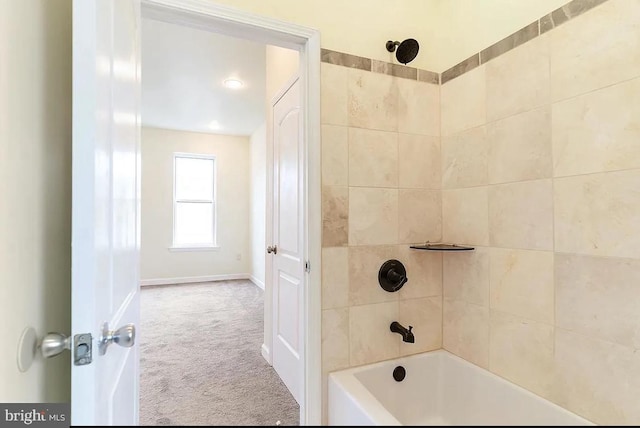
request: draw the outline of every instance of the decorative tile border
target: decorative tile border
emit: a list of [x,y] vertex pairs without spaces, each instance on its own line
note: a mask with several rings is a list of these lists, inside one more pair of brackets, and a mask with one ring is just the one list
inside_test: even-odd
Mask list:
[[477,53],[461,62],[456,65],[445,71],[441,75],[441,85],[479,66],[480,64],[480,53]]
[[441,78],[441,85],[505,53],[526,42],[535,38],[601,4],[608,0],[573,0],[568,3],[535,21],[478,53],[455,65],[442,73]]
[[537,20],[531,24],[523,28],[480,52],[480,60],[482,65],[492,59],[496,58],[506,52],[533,39],[539,35],[539,24]]
[[330,50],[322,48],[321,51],[321,61],[326,63],[364,70],[387,75],[439,85],[439,73],[415,68],[398,64],[391,63]]
[[377,60],[373,59],[372,62],[372,66],[371,71],[378,73],[386,74],[394,76],[413,80],[417,80],[417,70],[416,68],[390,63]]
[[440,84],[440,74],[435,72],[430,71],[421,69],[418,69],[418,81],[425,82],[438,85]]
[[326,49],[321,49],[321,61],[327,63],[379,73],[439,85],[444,84],[535,38],[609,0],[573,0],[568,3],[515,32],[496,43],[466,59],[441,73],[434,72],[339,52]]
[[325,49],[321,49],[321,61],[326,63],[364,70],[371,71],[372,60],[371,59],[349,54]]
[[540,24],[540,35],[558,26],[567,21],[580,15],[596,6],[597,6],[608,0],[574,0],[567,4],[546,15],[539,20]]

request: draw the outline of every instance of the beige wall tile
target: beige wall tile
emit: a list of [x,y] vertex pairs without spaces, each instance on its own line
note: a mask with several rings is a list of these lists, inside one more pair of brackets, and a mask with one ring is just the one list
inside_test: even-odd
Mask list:
[[403,263],[407,272],[408,281],[398,293],[400,299],[410,299],[423,297],[442,296],[442,254],[438,252],[415,250],[411,249],[406,245],[400,245],[397,250],[398,260]]
[[598,424],[607,425],[640,425],[640,407],[637,400],[640,395],[640,354],[634,349],[603,341],[593,339],[556,328],[555,359],[557,382],[556,388],[557,400],[560,405]]
[[549,106],[539,109],[526,112],[492,123],[487,126],[489,146],[489,165],[488,170],[489,182],[493,184],[547,178],[552,178],[551,133],[551,116]]
[[323,247],[334,247],[347,245],[348,239],[349,192],[347,187],[329,186],[324,186],[322,190],[322,207],[323,217],[322,215],[323,226],[322,243]]
[[437,190],[407,189],[399,189],[399,194],[398,223],[399,227],[398,238],[400,243],[419,243],[428,241],[437,242],[441,240],[442,232],[442,219],[441,192]]
[[443,206],[443,241],[451,243],[459,244],[487,246],[489,241],[488,224],[488,200],[486,187],[473,188],[454,190],[442,190]]
[[340,309],[330,309],[322,311],[322,361],[323,371],[331,371],[349,367],[349,308],[342,308]]
[[349,272],[348,247],[322,248],[322,309],[328,309],[345,307],[349,305]]
[[489,305],[489,248],[477,247],[474,251],[456,252],[447,253],[443,254],[443,289],[445,298],[460,300],[488,307]]
[[327,185],[348,186],[348,135],[347,128],[343,127],[328,125],[323,125],[322,128],[322,181],[323,185]]
[[481,367],[488,369],[489,349],[489,308],[457,300],[450,300],[445,298],[443,310],[443,348]]
[[640,75],[640,10],[636,0],[617,0],[608,1],[578,18],[564,24],[549,33],[550,43],[551,94],[554,101],[580,94],[632,78]]
[[489,187],[489,225],[491,245],[501,247],[526,249],[553,250],[553,198],[552,181],[548,179],[493,186]]
[[428,297],[419,299],[403,300],[399,302],[399,317],[398,321],[406,328],[411,325],[415,339],[415,343],[406,343],[401,340],[399,335],[397,335],[400,342],[400,355],[409,355],[442,348],[442,297]]
[[331,64],[321,63],[321,123],[328,124],[346,126],[348,123],[347,109],[348,79],[348,68]]
[[398,187],[398,137],[396,133],[355,128],[349,128],[349,186],[378,187]]
[[399,187],[406,188],[416,188],[437,189],[441,189],[441,179],[440,140],[438,137],[403,134],[398,134],[399,180]]
[[397,113],[398,93],[397,78],[385,74],[375,73],[354,69],[348,69],[348,126],[371,129],[390,131],[398,131],[398,117]]
[[615,172],[556,179],[554,183],[555,229],[555,250],[561,252],[636,258],[640,258],[640,241],[636,233],[640,224],[640,170]]
[[353,188],[349,188],[349,245],[361,245],[394,244],[398,243],[398,189]]
[[347,187],[329,186],[324,186],[322,190],[323,232],[322,239],[323,247],[331,247],[347,245],[348,237],[349,192]]
[[350,366],[360,365],[399,357],[399,341],[397,334],[390,332],[390,324],[398,319],[398,302],[392,302],[350,307],[349,317],[350,327]]
[[537,394],[548,398],[552,392],[554,383],[554,329],[552,325],[535,322],[492,310],[490,318],[490,357],[489,364],[491,371]]
[[486,122],[486,84],[485,73],[486,65],[483,65],[441,86],[441,131],[443,136],[453,135],[467,129],[482,125]]
[[545,34],[517,48],[510,51],[487,63],[486,67],[487,89],[487,118],[489,122],[532,109],[549,103],[550,98],[549,67],[549,40]]
[[440,86],[408,79],[397,79],[396,82],[399,90],[398,101],[398,131],[403,133],[436,136],[440,136]]
[[447,137],[443,137],[441,142],[442,158],[442,187],[448,189],[486,185],[488,181],[488,141],[485,126],[481,126]]
[[554,176],[564,176],[634,168],[640,167],[640,126],[639,122],[640,112],[640,78],[593,92],[555,104],[552,109],[552,124],[554,167]]
[[490,259],[490,284],[491,308],[514,315],[536,321],[553,324],[554,320],[554,254],[550,252],[517,250],[492,248]]
[[381,288],[378,279],[378,273],[383,263],[390,259],[398,259],[398,246],[359,246],[349,248],[349,283],[348,296],[350,305],[357,305],[377,303],[388,301],[393,301],[398,299],[398,293],[394,293],[388,292]]
[[636,349],[640,348],[640,292],[640,260],[619,259],[565,254],[557,254],[555,263],[556,293],[556,324],[560,327],[575,332],[632,347]]

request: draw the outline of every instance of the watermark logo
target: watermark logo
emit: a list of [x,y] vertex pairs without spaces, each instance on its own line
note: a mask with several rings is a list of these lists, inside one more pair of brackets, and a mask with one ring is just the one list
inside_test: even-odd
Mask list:
[[57,427],[70,427],[70,422],[69,418],[70,410],[70,405],[67,403],[0,403],[0,428],[9,427],[20,427],[31,426],[40,428]]

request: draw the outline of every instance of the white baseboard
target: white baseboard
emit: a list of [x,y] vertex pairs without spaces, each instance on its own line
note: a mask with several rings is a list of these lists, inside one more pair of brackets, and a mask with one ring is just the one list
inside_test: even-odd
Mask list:
[[252,276],[251,274],[249,279],[257,286],[263,290],[265,290],[265,283],[253,275]]
[[234,274],[212,275],[207,276],[185,277],[169,278],[149,279],[140,281],[140,286],[163,285],[183,284],[190,283],[209,282],[218,281],[244,279],[250,279],[251,275],[247,273],[240,274]]
[[271,357],[269,348],[263,343],[261,347],[261,352],[263,357],[267,362],[270,365],[272,365]]

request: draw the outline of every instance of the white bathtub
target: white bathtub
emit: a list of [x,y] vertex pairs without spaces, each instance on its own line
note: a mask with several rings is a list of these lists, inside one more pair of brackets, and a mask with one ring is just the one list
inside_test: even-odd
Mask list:
[[[399,359],[331,373],[328,382],[328,425],[594,425],[588,421],[522,388],[443,350],[439,350]],[[406,377],[401,383],[394,380],[392,372],[400,364],[406,369]]]

